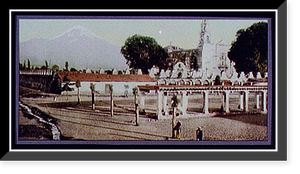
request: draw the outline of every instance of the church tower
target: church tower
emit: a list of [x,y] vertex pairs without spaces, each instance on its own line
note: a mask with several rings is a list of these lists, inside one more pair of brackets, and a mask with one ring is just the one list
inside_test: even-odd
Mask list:
[[205,43],[210,43],[210,36],[208,30],[208,24],[206,19],[205,19],[203,20],[202,21],[200,35],[200,39],[198,47],[204,46],[202,45]]
[[202,69],[203,67],[203,61],[202,63],[203,59],[202,58],[203,48],[205,44],[211,44],[210,39],[210,35],[208,31],[208,24],[206,19],[205,19],[203,20],[202,21],[200,34],[200,38],[197,50],[198,50],[198,54],[197,59],[198,68]]

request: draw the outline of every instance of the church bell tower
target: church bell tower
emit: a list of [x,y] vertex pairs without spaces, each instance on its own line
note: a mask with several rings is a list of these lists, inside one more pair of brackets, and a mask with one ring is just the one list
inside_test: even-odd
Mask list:
[[202,55],[204,44],[208,44],[212,43],[210,41],[210,37],[207,27],[208,29],[208,24],[206,19],[202,20],[200,35],[200,38],[197,50],[198,56],[197,55],[197,60],[198,68],[202,69]]

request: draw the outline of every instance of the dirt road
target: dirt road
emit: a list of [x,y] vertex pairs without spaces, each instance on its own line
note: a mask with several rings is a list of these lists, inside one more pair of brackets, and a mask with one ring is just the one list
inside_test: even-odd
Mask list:
[[[81,96],[82,103],[78,106],[76,96],[67,96],[63,95],[56,98],[56,101],[53,100],[55,96],[29,96],[30,97],[22,96],[21,101],[29,106],[38,108],[43,112],[49,115],[55,119],[61,133],[65,137],[70,137],[71,140],[168,140],[171,136],[171,119],[156,120],[151,113],[155,113],[156,106],[155,98],[150,98],[146,100],[146,109],[147,115],[140,115],[140,126],[135,126],[135,119],[133,111],[133,97],[126,98],[120,97],[115,97],[115,102],[116,106],[114,111],[115,115],[111,118],[109,107],[109,97],[96,97],[96,110],[91,110],[91,98],[87,96]],[[197,127],[202,126],[204,131],[204,135],[203,140],[256,140],[267,141],[267,114],[242,115],[237,111],[238,99],[232,97],[231,102],[232,113],[226,116],[203,117],[182,118],[178,117],[176,121],[181,121],[183,125],[183,132],[180,140],[195,140],[196,136],[195,134]],[[193,113],[198,111],[201,105],[197,97],[190,97],[189,104],[188,113]],[[210,107],[213,112],[217,111],[220,106],[220,101],[217,96],[211,98],[210,104],[212,103]],[[250,107],[254,109],[254,98],[250,99]],[[27,124],[30,120],[24,121],[20,121],[20,127]]]

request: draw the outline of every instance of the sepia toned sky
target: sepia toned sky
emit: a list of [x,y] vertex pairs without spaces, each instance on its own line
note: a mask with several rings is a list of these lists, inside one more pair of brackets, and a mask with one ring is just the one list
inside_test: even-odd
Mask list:
[[[160,45],[164,47],[170,44],[186,49],[197,48],[199,41],[199,36],[202,19],[186,19],[182,20],[174,19],[166,19],[168,20],[160,19],[19,19],[19,41],[22,42],[27,41],[32,39],[43,38],[45,39],[54,37],[61,34],[67,30],[75,26],[81,26],[95,33],[98,37],[115,45],[120,47],[124,44],[126,39],[134,34],[138,34],[153,37]],[[243,19],[239,20],[235,19],[208,19],[208,29],[211,35],[211,41],[215,43],[219,42],[222,39],[226,41],[230,44],[235,38],[236,32],[240,29],[244,29],[257,22],[263,21],[267,22],[267,20],[257,19]]]

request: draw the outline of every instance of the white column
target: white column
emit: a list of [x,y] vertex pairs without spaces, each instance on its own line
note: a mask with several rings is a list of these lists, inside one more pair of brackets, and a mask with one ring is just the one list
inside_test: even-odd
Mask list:
[[162,100],[163,92],[161,91],[157,91],[157,113],[158,119],[161,119],[162,115]]
[[260,94],[261,93],[257,92],[256,97],[256,106],[254,106],[258,109],[260,109],[260,98],[259,100],[260,96]]
[[244,110],[244,96],[243,92],[240,92],[240,102],[239,109]]
[[207,114],[209,113],[208,106],[208,95],[209,91],[205,90],[207,91],[203,91],[203,111],[206,115]]
[[163,96],[163,109],[165,113],[165,115],[169,115],[168,110],[168,103],[167,102],[168,96],[166,92]]
[[249,99],[249,91],[244,91],[244,96],[245,94],[244,98],[245,102],[245,106],[244,110],[245,112],[249,112],[249,101],[248,103]]
[[230,112],[229,105],[229,97],[230,91],[225,91],[224,95],[225,93],[225,112],[228,113]]
[[262,96],[262,112],[265,113],[267,112],[267,91],[263,91]]
[[186,111],[188,106],[188,102],[187,91],[182,91],[182,109],[183,115],[186,115]]
[[225,111],[225,92],[222,92],[221,95],[222,100],[221,109],[223,111]]

